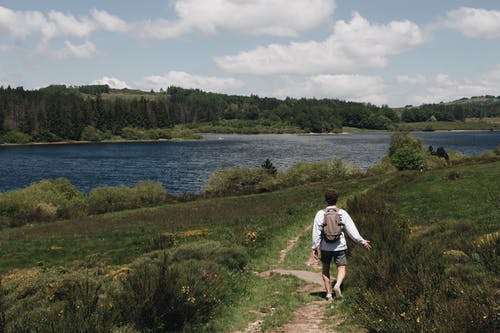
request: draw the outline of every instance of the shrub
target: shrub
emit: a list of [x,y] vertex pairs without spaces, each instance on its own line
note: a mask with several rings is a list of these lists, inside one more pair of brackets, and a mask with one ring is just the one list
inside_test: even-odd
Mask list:
[[484,267],[498,276],[500,273],[500,232],[495,232],[485,235],[475,243],[475,251]]
[[145,139],[145,135],[144,131],[136,128],[128,127],[126,127],[121,130],[121,137],[128,140],[134,140]]
[[228,169],[216,172],[211,176],[205,190],[208,195],[231,195],[257,193],[270,191],[276,188],[276,182],[275,178],[262,168],[235,168],[233,169]]
[[136,184],[132,189],[134,200],[134,206],[139,208],[140,207],[156,205],[160,204],[165,202],[167,198],[167,193],[164,187],[160,183],[152,181],[144,181]]
[[423,165],[424,161],[424,157],[422,153],[421,149],[418,149],[410,147],[404,147],[396,150],[394,154],[391,155],[391,161],[394,166],[399,170],[417,170]]
[[85,196],[80,192],[65,178],[59,178],[55,180],[43,180],[37,183],[33,184],[22,190],[0,193],[0,215],[3,219],[7,219],[10,226],[21,225],[30,222],[53,220],[57,218],[67,218],[86,215],[86,203]]
[[285,173],[278,174],[278,181],[280,185],[287,186],[294,186],[308,183],[312,182],[316,182],[328,179],[331,174],[331,170],[328,163],[318,162],[301,162],[290,167]]
[[97,129],[92,126],[89,125],[84,128],[81,134],[80,140],[97,142],[102,140],[102,134]]
[[412,136],[409,132],[405,131],[399,131],[392,134],[388,151],[388,155],[391,156],[395,154],[398,149],[405,148],[412,148],[416,150],[422,150],[422,145],[421,140]]
[[207,258],[216,263],[224,266],[230,269],[242,269],[246,266],[248,259],[246,251],[243,248],[231,246],[233,247],[224,246],[220,243],[215,241],[207,241],[203,242],[197,242],[184,245],[174,250],[172,254],[172,260],[175,262],[183,262],[191,259],[200,260]]
[[60,332],[64,333],[77,332],[91,333],[110,332],[112,324],[110,309],[107,305],[106,298],[102,291],[102,284],[89,274],[78,272],[66,273],[60,270],[49,270],[43,271],[33,270],[15,271],[7,275],[5,293],[6,308],[5,315],[5,332]]
[[139,331],[158,332],[189,330],[208,321],[216,308],[220,304],[226,283],[226,275],[217,264],[194,260],[173,263],[166,254],[157,252],[150,255],[142,257],[130,265],[130,271],[122,280],[113,297],[119,325],[125,325],[130,324]]
[[40,132],[35,135],[34,134],[33,140],[37,142],[57,142],[63,140],[60,137],[48,130],[41,130]]
[[98,214],[122,210],[133,206],[131,200],[132,196],[132,192],[131,188],[124,186],[112,187],[101,187],[91,190],[88,201],[89,209],[89,213],[94,214]]
[[276,167],[275,167],[269,159],[266,159],[264,163],[260,166],[264,169],[270,174],[274,176],[276,175],[277,171]]
[[140,182],[131,188],[124,185],[116,187],[101,187],[93,189],[90,193],[88,200],[89,212],[92,214],[98,214],[128,209],[139,208],[147,206],[157,205],[166,202],[167,198],[167,193],[161,184],[153,181],[146,181],[144,182]]
[[330,163],[330,173],[333,178],[341,179],[345,179],[352,176],[361,174],[361,171],[359,169],[352,166],[347,163],[340,158],[336,158],[331,162]]
[[0,143],[25,144],[31,142],[32,142],[32,137],[29,135],[21,132],[15,131],[10,131],[12,132],[8,132],[2,136],[0,136]]

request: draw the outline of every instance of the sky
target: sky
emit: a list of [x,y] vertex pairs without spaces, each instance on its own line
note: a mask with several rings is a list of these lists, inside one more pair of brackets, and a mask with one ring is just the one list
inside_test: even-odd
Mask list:
[[89,84],[107,84],[113,88],[126,88],[158,91],[173,86],[230,94],[285,98],[330,98],[395,107],[452,101],[464,97],[500,94],[500,0],[418,0],[178,0],[87,0],[18,0],[0,1],[0,85],[36,89],[52,84],[63,84],[77,86]]

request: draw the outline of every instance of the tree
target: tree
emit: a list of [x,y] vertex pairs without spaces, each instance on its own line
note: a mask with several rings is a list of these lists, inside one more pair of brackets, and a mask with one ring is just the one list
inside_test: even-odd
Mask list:
[[277,172],[277,170],[275,166],[274,166],[270,160],[271,159],[266,159],[264,163],[260,166],[264,169],[271,175],[275,176]]
[[395,132],[391,137],[388,154],[391,162],[398,170],[415,170],[420,168],[424,163],[424,152],[421,144],[421,140],[412,136],[409,132]]

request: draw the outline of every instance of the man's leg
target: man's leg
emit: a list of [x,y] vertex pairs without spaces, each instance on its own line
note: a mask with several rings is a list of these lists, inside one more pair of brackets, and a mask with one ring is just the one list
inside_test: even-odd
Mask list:
[[330,267],[333,256],[333,253],[328,251],[321,251],[322,273],[322,277],[324,284],[326,292],[326,299],[329,300],[332,298],[332,290],[330,278]]
[[345,277],[346,271],[346,266],[344,265],[339,265],[341,266],[337,266],[337,279],[334,288],[335,293],[337,298],[342,298],[342,295],[340,287]]
[[322,274],[322,276],[326,292],[328,298],[328,295],[332,296],[332,290],[330,278],[324,274]]

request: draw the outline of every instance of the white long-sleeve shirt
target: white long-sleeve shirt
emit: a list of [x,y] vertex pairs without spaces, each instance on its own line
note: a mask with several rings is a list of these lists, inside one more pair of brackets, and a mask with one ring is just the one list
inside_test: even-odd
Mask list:
[[[341,209],[339,211],[340,217],[341,215],[341,220],[344,225],[344,231],[338,241],[332,242],[327,242],[322,239],[321,235],[323,227],[324,219],[324,209],[317,211],[314,221],[312,232],[312,249],[318,249],[318,247],[325,251],[338,251],[347,249],[347,244],[345,236],[346,232],[352,240],[360,244],[364,244],[366,241],[359,233],[351,217],[345,210]],[[328,206],[328,208],[333,208],[337,209],[337,206]]]

